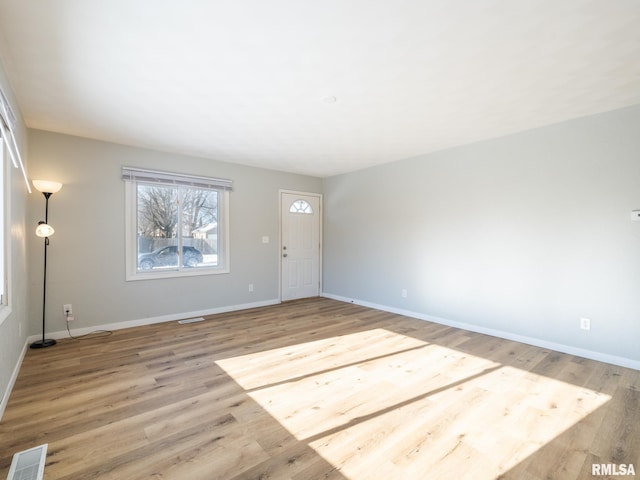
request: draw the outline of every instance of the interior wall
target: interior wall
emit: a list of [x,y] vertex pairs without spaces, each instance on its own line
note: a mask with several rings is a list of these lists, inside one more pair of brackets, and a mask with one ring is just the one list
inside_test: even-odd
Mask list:
[[[60,181],[64,187],[50,198],[49,222],[56,230],[50,241],[47,269],[47,330],[55,333],[66,330],[62,304],[72,304],[75,319],[71,326],[76,329],[274,301],[279,299],[279,189],[321,192],[321,179],[103,142],[37,130],[29,130],[30,177]],[[233,189],[230,195],[230,273],[168,279],[125,281],[125,224],[124,183],[120,176],[122,165],[233,179]],[[39,238],[29,242],[31,318],[36,318],[41,306],[42,284],[42,246]],[[29,222],[35,224],[44,217],[44,198],[34,196],[29,203]],[[31,323],[31,334],[38,331],[37,323]],[[269,244],[262,243],[262,236],[269,236]],[[254,284],[254,292],[249,292],[249,283]]]
[[[640,222],[631,222],[629,213],[640,208],[640,105],[389,164],[324,180],[324,292],[331,296],[375,304],[436,319],[492,330],[633,360],[640,360]],[[591,331],[580,330],[580,318],[591,319]]]
[[[0,418],[7,400],[8,391],[26,343],[28,331],[27,318],[27,280],[25,228],[25,213],[28,192],[21,171],[13,167],[7,154],[5,173],[8,177],[8,190],[5,196],[8,222],[5,226],[8,241],[5,262],[8,282],[7,286],[8,304],[0,314]],[[25,164],[28,159],[26,144],[26,129],[12,90],[5,73],[4,66],[0,60],[0,84],[18,119],[15,133]]]

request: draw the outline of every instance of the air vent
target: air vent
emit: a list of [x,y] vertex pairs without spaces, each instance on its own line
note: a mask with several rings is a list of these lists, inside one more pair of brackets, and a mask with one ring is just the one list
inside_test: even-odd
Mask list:
[[199,322],[204,321],[204,318],[202,317],[195,317],[197,318],[193,318],[181,320],[178,321],[179,324],[187,324]]
[[42,480],[46,459],[46,455],[48,444],[43,445],[19,452],[14,455],[7,479],[8,480]]

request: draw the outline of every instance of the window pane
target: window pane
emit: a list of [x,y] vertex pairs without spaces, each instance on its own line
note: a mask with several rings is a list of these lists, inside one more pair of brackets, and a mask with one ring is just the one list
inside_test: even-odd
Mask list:
[[5,231],[4,205],[5,191],[8,188],[5,182],[4,145],[4,140],[0,135],[0,305],[7,305],[7,300],[5,290],[5,281],[6,277],[5,266],[5,247],[4,243],[6,238]]
[[289,210],[290,213],[312,214],[313,212],[312,208],[310,204],[304,200],[299,199],[293,202]]
[[138,270],[177,269],[178,265],[178,252],[177,248],[178,242],[178,191],[176,187],[156,185],[137,184],[137,236]]
[[227,204],[229,192],[214,188],[172,184],[148,181],[127,180],[126,199],[128,210],[126,232],[129,239],[127,243],[127,280],[228,273],[228,253]]
[[183,264],[187,267],[215,267],[219,265],[219,255],[220,247],[219,240],[218,217],[219,194],[217,191],[184,187],[182,193],[182,208],[181,213],[183,252],[184,257]]

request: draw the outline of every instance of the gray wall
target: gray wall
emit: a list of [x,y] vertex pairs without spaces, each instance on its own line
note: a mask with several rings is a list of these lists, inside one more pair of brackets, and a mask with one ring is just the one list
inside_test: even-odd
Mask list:
[[[25,215],[27,191],[21,172],[11,166],[11,160],[7,158],[9,166],[6,171],[10,177],[8,181],[9,189],[5,197],[8,207],[9,224],[5,226],[9,241],[7,254],[8,282],[7,286],[9,298],[8,315],[0,324],[0,411],[6,400],[5,396],[8,390],[12,375],[20,359],[22,350],[25,346],[28,332],[27,323],[27,275],[25,249],[25,239],[34,233],[30,228],[25,231]],[[0,61],[0,84],[11,105],[18,119],[16,132],[23,156],[23,160],[27,162],[26,140],[26,132],[18,106],[6,76],[4,67]]]
[[[35,130],[29,130],[30,178],[52,179],[63,183],[62,190],[50,198],[49,222],[56,230],[49,246],[47,292],[47,329],[55,333],[65,329],[62,304],[72,303],[76,319],[71,327],[78,329],[108,324],[278,300],[279,294],[279,193],[279,189],[321,192],[321,179],[189,157]],[[230,274],[125,282],[124,183],[120,178],[123,165],[226,178],[234,180],[234,190],[230,195]],[[40,310],[42,290],[42,243],[36,236],[29,236],[30,266],[30,318],[37,320]],[[34,225],[44,217],[44,198],[34,195],[29,201],[29,222]],[[262,235],[270,236],[270,244],[262,244]],[[35,321],[31,326],[31,334],[39,330]],[[254,283],[254,292],[248,292],[248,283]]]
[[[327,294],[477,327],[640,361],[640,222],[630,222],[630,211],[640,209],[640,106],[638,106],[414,158],[324,180],[324,289]],[[580,317],[591,318],[593,328],[589,332],[578,329]],[[407,289],[407,299],[401,296],[401,289]]]
[[[278,298],[278,189],[325,193],[323,289],[327,294],[564,345],[640,361],[640,223],[629,220],[629,212],[640,207],[640,107],[633,107],[323,180],[32,130],[28,132],[28,165],[30,178],[58,179],[65,187],[51,199],[50,223],[56,228],[49,252],[48,303],[48,331],[63,331],[62,303],[73,303],[78,328],[268,301]],[[122,164],[231,178],[236,188],[231,195],[231,274],[224,275],[126,282],[124,258],[124,185],[119,175]],[[0,326],[0,393],[4,396],[28,334],[37,334],[40,328],[42,284],[42,244],[31,228],[43,217],[44,200],[38,192],[27,197],[19,172],[11,169],[11,314]],[[578,329],[580,316],[593,320],[590,333]],[[0,81],[8,94],[5,73],[0,67]],[[27,134],[21,122],[19,134],[22,143]],[[263,234],[271,237],[271,244],[261,244]],[[255,292],[248,292],[248,283],[255,284]],[[25,243],[30,261],[26,270]]]

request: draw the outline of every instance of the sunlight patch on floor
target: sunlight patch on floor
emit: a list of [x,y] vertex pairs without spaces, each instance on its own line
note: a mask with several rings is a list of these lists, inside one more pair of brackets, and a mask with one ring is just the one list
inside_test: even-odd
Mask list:
[[446,471],[462,472],[469,467],[468,478],[491,479],[513,467],[609,400],[607,395],[453,349],[429,343],[384,329],[374,329],[221,360],[217,362],[263,408],[300,441],[304,441],[348,478],[356,478],[373,468],[384,478],[423,478],[426,471],[431,478],[447,478]]

